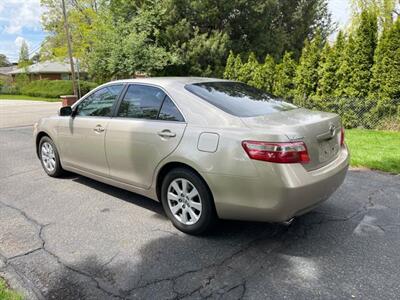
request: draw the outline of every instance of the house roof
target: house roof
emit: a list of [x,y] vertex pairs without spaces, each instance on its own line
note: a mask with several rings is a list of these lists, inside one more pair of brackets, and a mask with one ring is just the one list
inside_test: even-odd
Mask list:
[[9,72],[9,74],[17,74],[26,73],[26,69],[27,69],[27,73],[38,73],[42,74],[61,73],[71,73],[70,68],[70,64],[65,62],[53,61],[44,61],[46,62],[41,62],[31,65],[26,68],[20,68],[13,71]]
[[15,66],[8,66],[6,67],[0,67],[0,74],[3,75],[9,75],[10,72],[15,70],[16,69],[18,68]]

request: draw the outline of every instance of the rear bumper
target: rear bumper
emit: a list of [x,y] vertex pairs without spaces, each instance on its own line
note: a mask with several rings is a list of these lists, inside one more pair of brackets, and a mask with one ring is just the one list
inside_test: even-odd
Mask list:
[[275,164],[266,169],[265,162],[253,161],[258,175],[254,177],[228,176],[207,173],[203,174],[210,187],[214,197],[217,213],[221,219],[230,219],[275,222],[282,222],[310,211],[328,198],[343,182],[348,169],[349,161],[349,152],[344,146],[335,160],[320,169],[307,172],[301,164]]

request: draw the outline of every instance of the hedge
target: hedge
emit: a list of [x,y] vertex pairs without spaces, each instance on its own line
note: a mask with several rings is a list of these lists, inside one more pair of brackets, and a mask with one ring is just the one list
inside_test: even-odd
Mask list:
[[[56,98],[62,95],[69,95],[73,94],[72,82],[69,80],[35,80],[37,81],[32,81],[20,87],[19,92],[20,94],[39,97],[52,98]],[[80,81],[81,96],[85,94],[97,86],[97,84],[92,82],[84,81]]]

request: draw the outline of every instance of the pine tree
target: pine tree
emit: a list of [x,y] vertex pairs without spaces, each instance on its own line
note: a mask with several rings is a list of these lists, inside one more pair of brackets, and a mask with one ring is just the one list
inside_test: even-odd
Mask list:
[[318,84],[317,93],[321,109],[325,110],[336,111],[334,94],[337,89],[339,84],[337,74],[340,64],[340,60],[343,55],[345,44],[345,37],[342,31],[340,31],[337,36],[335,43],[332,47],[327,43],[324,48],[321,54],[321,61],[320,66],[318,72],[319,80]]
[[374,60],[374,56],[377,40],[377,19],[376,14],[367,10],[361,13],[359,26],[356,29],[353,34],[349,36],[344,55],[338,73],[339,86],[335,94],[340,97],[339,104],[343,122],[346,127],[354,127],[362,125],[363,115],[367,113],[368,109],[367,98],[370,87],[371,73]]
[[18,64],[21,68],[25,67],[29,65],[29,51],[28,46],[25,40],[23,40],[20,48]]
[[366,119],[366,124],[371,127],[381,120],[388,116],[395,116],[396,114],[400,122],[400,19],[398,18],[395,22],[392,27],[385,29],[380,38],[375,54],[375,63],[372,69],[373,76],[371,82],[371,86],[368,105],[372,110]]
[[240,81],[243,65],[240,54],[239,53],[236,57],[234,65],[234,72],[233,72],[235,75],[235,80],[239,80]]
[[275,78],[275,63],[274,59],[271,55],[267,55],[263,64],[259,65],[254,74],[252,82],[249,83],[254,86],[270,93],[274,92],[273,91],[274,82]]
[[316,92],[312,97],[313,106],[318,109],[321,110],[327,110],[328,104],[327,106],[328,99],[326,99],[326,95],[322,95],[321,84],[323,88],[325,86],[324,81],[324,77],[329,70],[330,65],[328,64],[331,56],[333,55],[333,50],[330,44],[326,42],[320,54],[320,58],[317,71],[318,73],[318,81],[317,88]]
[[234,80],[236,79],[235,64],[235,56],[232,50],[231,50],[228,57],[226,64],[225,70],[223,75],[225,79],[229,79]]
[[374,54],[377,42],[377,19],[376,15],[365,10],[361,15],[360,25],[355,32],[354,47],[351,82],[352,92],[355,94],[348,95],[364,99],[368,95],[371,76],[371,71],[374,61]]
[[339,59],[339,67],[336,73],[338,84],[336,89],[334,93],[336,97],[344,97],[349,94],[348,90],[350,86],[351,82],[351,73],[353,64],[354,46],[354,39],[352,34],[350,34],[346,42],[344,47],[343,52]]
[[302,52],[296,74],[295,82],[296,86],[294,103],[298,105],[309,108],[315,107],[313,101],[313,97],[316,93],[318,81],[318,70],[320,59],[321,54],[321,50],[324,44],[321,34],[317,32],[314,38],[310,42],[305,40],[305,45]]
[[247,62],[240,68],[240,72],[238,74],[238,80],[243,82],[246,83],[251,83],[253,80],[254,75],[256,71],[259,67],[259,63],[254,53],[252,51],[249,56]]
[[291,52],[285,52],[281,63],[276,66],[276,72],[273,93],[277,96],[284,98],[291,102],[293,101],[294,91],[295,86],[294,81],[296,74],[296,63]]

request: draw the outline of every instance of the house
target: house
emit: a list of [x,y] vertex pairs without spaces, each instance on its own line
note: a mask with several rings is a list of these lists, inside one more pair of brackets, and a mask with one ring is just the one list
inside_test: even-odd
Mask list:
[[4,67],[0,67],[0,80],[3,81],[7,82],[12,81],[12,78],[10,74],[9,73],[17,69],[17,67],[16,65],[12,65],[10,66]]
[[[45,61],[33,64],[25,68],[19,68],[8,73],[14,78],[19,74],[28,74],[31,80],[39,80],[43,79],[52,80],[71,80],[71,71],[69,62],[55,61]],[[81,69],[79,73],[82,80],[87,77],[86,72],[82,72]]]

